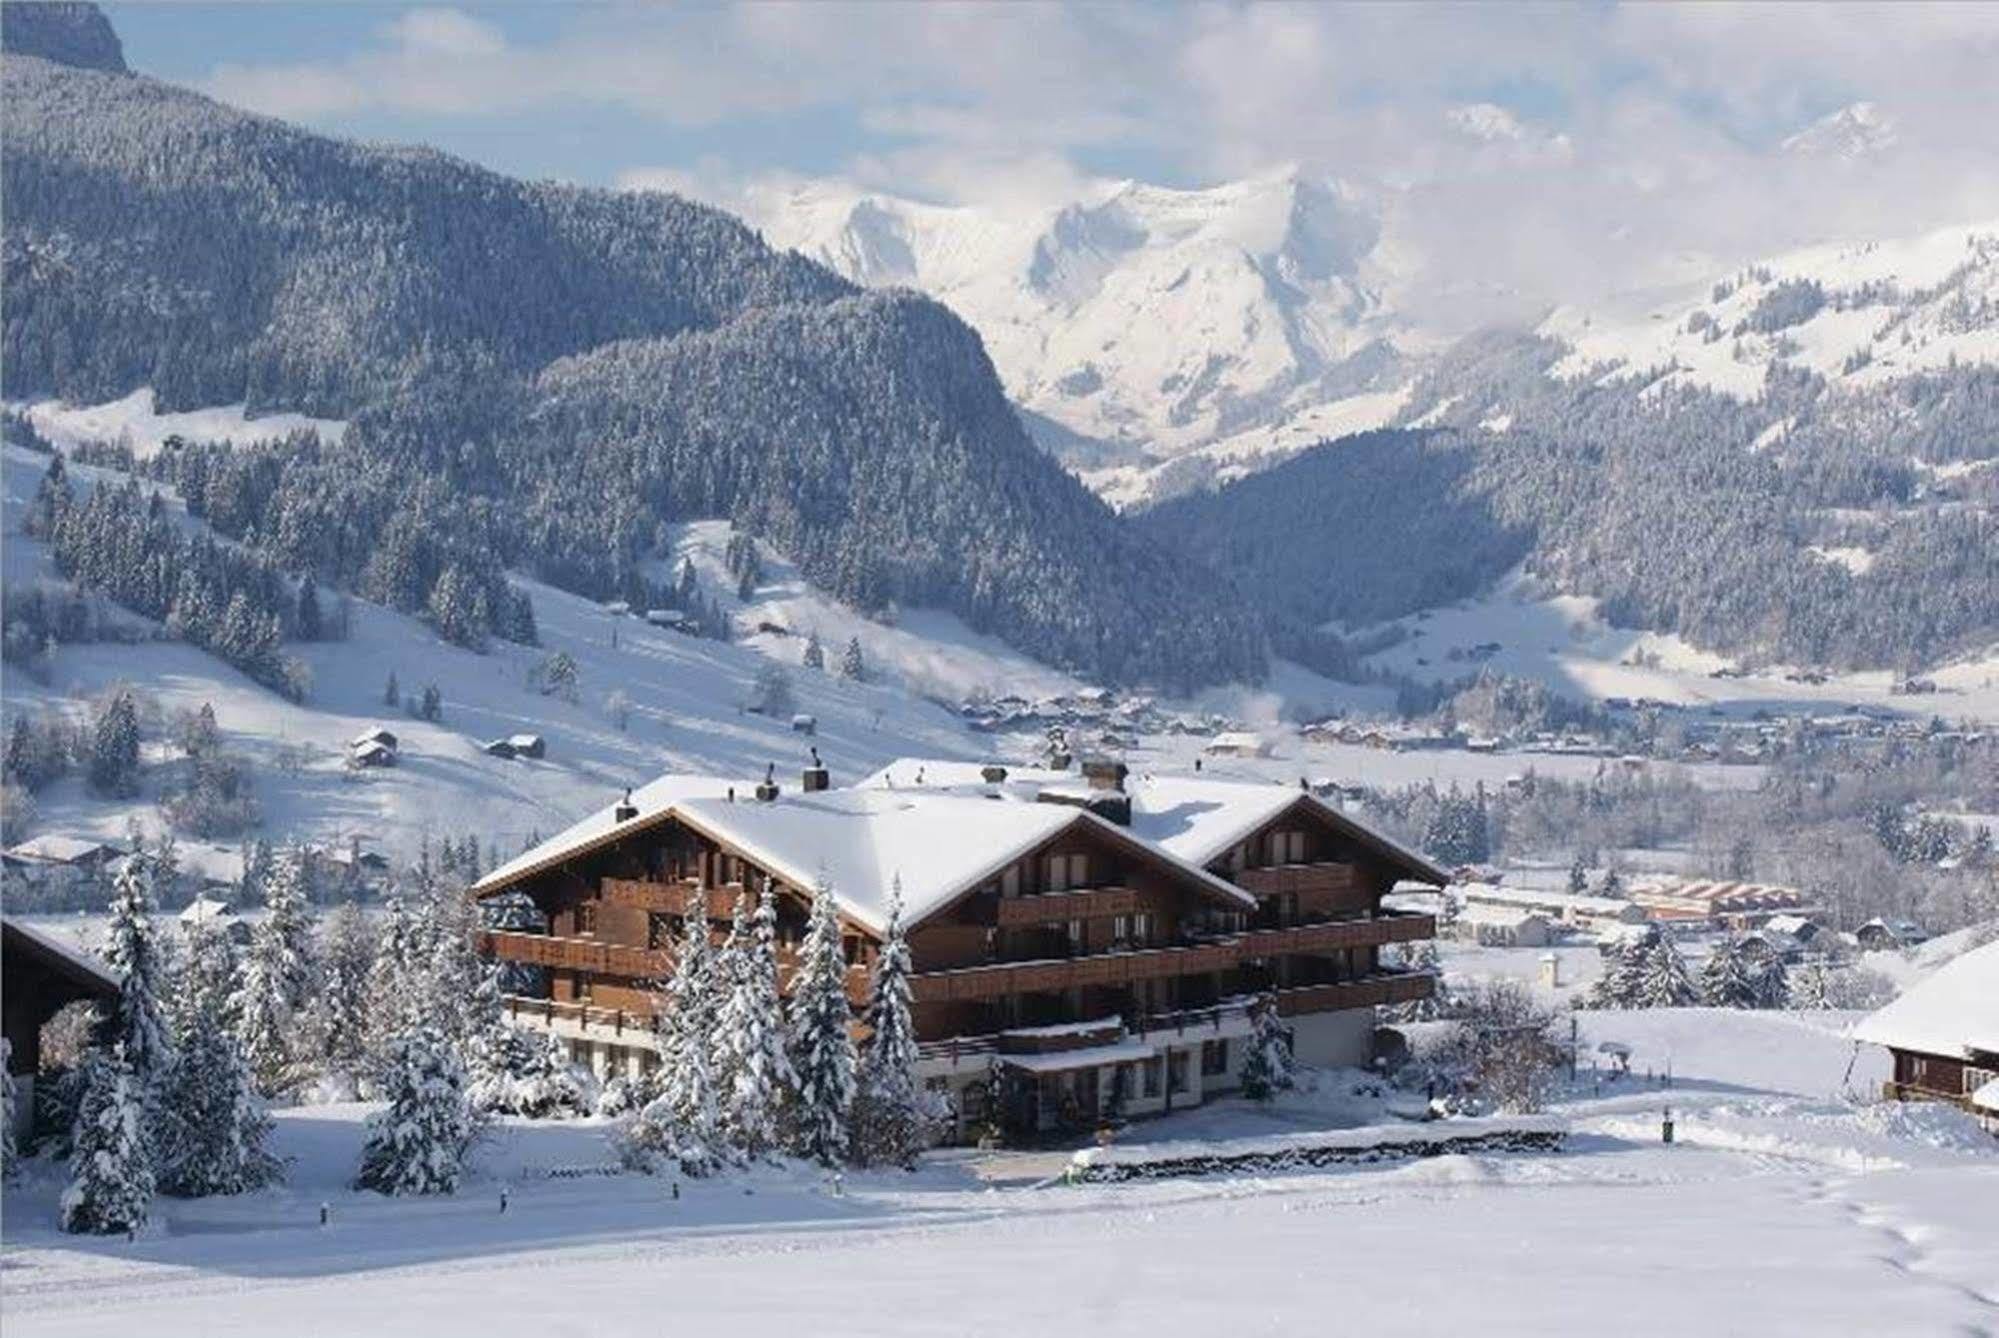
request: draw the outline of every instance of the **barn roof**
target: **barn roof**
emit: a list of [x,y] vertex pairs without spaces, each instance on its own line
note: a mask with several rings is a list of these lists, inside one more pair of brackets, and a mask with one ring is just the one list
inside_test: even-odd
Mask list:
[[117,996],[121,988],[119,978],[106,963],[54,934],[31,926],[15,916],[0,917],[0,947],[7,958],[19,953],[51,973],[71,983],[83,997],[109,999]]

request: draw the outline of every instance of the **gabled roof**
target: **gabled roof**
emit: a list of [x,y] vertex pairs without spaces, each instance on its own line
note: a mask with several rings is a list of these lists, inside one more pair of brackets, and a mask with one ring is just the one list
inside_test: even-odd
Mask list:
[[111,858],[121,853],[117,847],[94,839],[58,834],[45,834],[22,842],[8,849],[6,853],[13,857],[44,862],[69,864],[92,858]]
[[1999,1053],[1999,940],[1961,954],[1909,988],[1901,996],[1861,1021],[1854,1029],[1854,1038],[1888,1047],[1962,1059],[1970,1049]]
[[30,926],[16,917],[0,917],[0,943],[6,956],[20,953],[75,986],[82,996],[104,999],[116,998],[121,987],[119,978],[106,963],[52,934]]
[[725,796],[732,783],[711,778],[668,777],[631,796],[640,815],[616,825],[609,807],[478,880],[474,892],[487,896],[519,879],[672,816],[793,886],[811,888],[824,873],[849,918],[878,933],[886,929],[887,904],[894,882],[901,880],[905,924],[911,927],[997,876],[1004,867],[1065,830],[1083,825],[1105,840],[1175,870],[1213,899],[1238,910],[1253,909],[1255,900],[1238,887],[1098,816],[1076,806],[1041,803],[1023,790],[996,793],[952,787],[854,787],[807,794],[790,792],[769,803],[750,799],[751,786],[738,783],[734,802]]

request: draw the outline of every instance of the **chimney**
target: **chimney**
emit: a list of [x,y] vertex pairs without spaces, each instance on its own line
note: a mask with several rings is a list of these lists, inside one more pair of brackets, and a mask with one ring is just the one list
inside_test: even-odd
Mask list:
[[614,824],[622,824],[633,819],[638,815],[638,811],[631,799],[631,792],[628,787],[624,792],[622,800],[614,807]]
[[1110,758],[1100,756],[1084,759],[1080,769],[1093,791],[1122,791],[1129,768],[1123,763]]
[[830,787],[830,773],[822,762],[815,746],[810,749],[810,764],[802,773],[802,791],[809,794],[827,791]]
[[987,764],[982,768],[981,775],[984,782],[988,784],[999,784],[1005,782],[1009,773],[1005,766],[996,764]]
[[770,802],[775,800],[779,793],[779,788],[774,779],[774,763],[768,763],[765,778],[756,788],[755,795],[759,802]]

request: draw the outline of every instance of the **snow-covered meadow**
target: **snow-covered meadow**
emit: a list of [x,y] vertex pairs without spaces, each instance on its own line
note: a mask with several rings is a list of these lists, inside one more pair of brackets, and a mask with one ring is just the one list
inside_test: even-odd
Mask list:
[[[996,1334],[1032,1332],[1288,1334],[1331,1327],[1385,1334],[1581,1332],[1613,1324],[1621,1333],[1978,1333],[1999,1321],[1999,1145],[1953,1111],[1852,1101],[1885,1073],[1883,1052],[1844,1040],[1841,1018],[1665,1010],[1589,1016],[1586,1026],[1631,1045],[1637,1072],[1672,1057],[1673,1087],[1628,1078],[1598,1096],[1586,1080],[1558,1108],[1572,1129],[1563,1152],[1485,1154],[1281,1174],[1080,1187],[1055,1182],[1063,1153],[935,1152],[916,1173],[851,1173],[841,1182],[796,1166],[683,1184],[613,1173],[600,1122],[503,1122],[475,1157],[470,1180],[453,1198],[395,1202],[348,1189],[365,1106],[307,1107],[281,1112],[276,1148],[294,1159],[287,1184],[234,1199],[169,1202],[139,1241],[61,1238],[50,1227],[54,1186],[45,1167],[9,1193],[1,1298],[11,1334],[490,1332]],[[1125,1143],[1244,1137],[1392,1117],[1336,1095],[1301,1094],[1266,1112],[1236,1100],[1128,1129]],[[1671,1105],[1676,1141],[1660,1142],[1661,1111]]]

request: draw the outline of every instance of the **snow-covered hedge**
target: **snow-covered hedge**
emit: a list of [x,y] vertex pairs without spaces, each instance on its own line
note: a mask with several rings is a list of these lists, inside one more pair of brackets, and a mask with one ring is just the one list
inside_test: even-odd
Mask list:
[[1482,1151],[1554,1150],[1560,1147],[1568,1134],[1565,1120],[1542,1115],[1442,1120],[1408,1125],[1387,1125],[1215,1142],[1190,1141],[1083,1149],[1074,1155],[1066,1177],[1072,1182],[1095,1183],[1227,1173],[1283,1171],[1350,1162],[1369,1162]]

